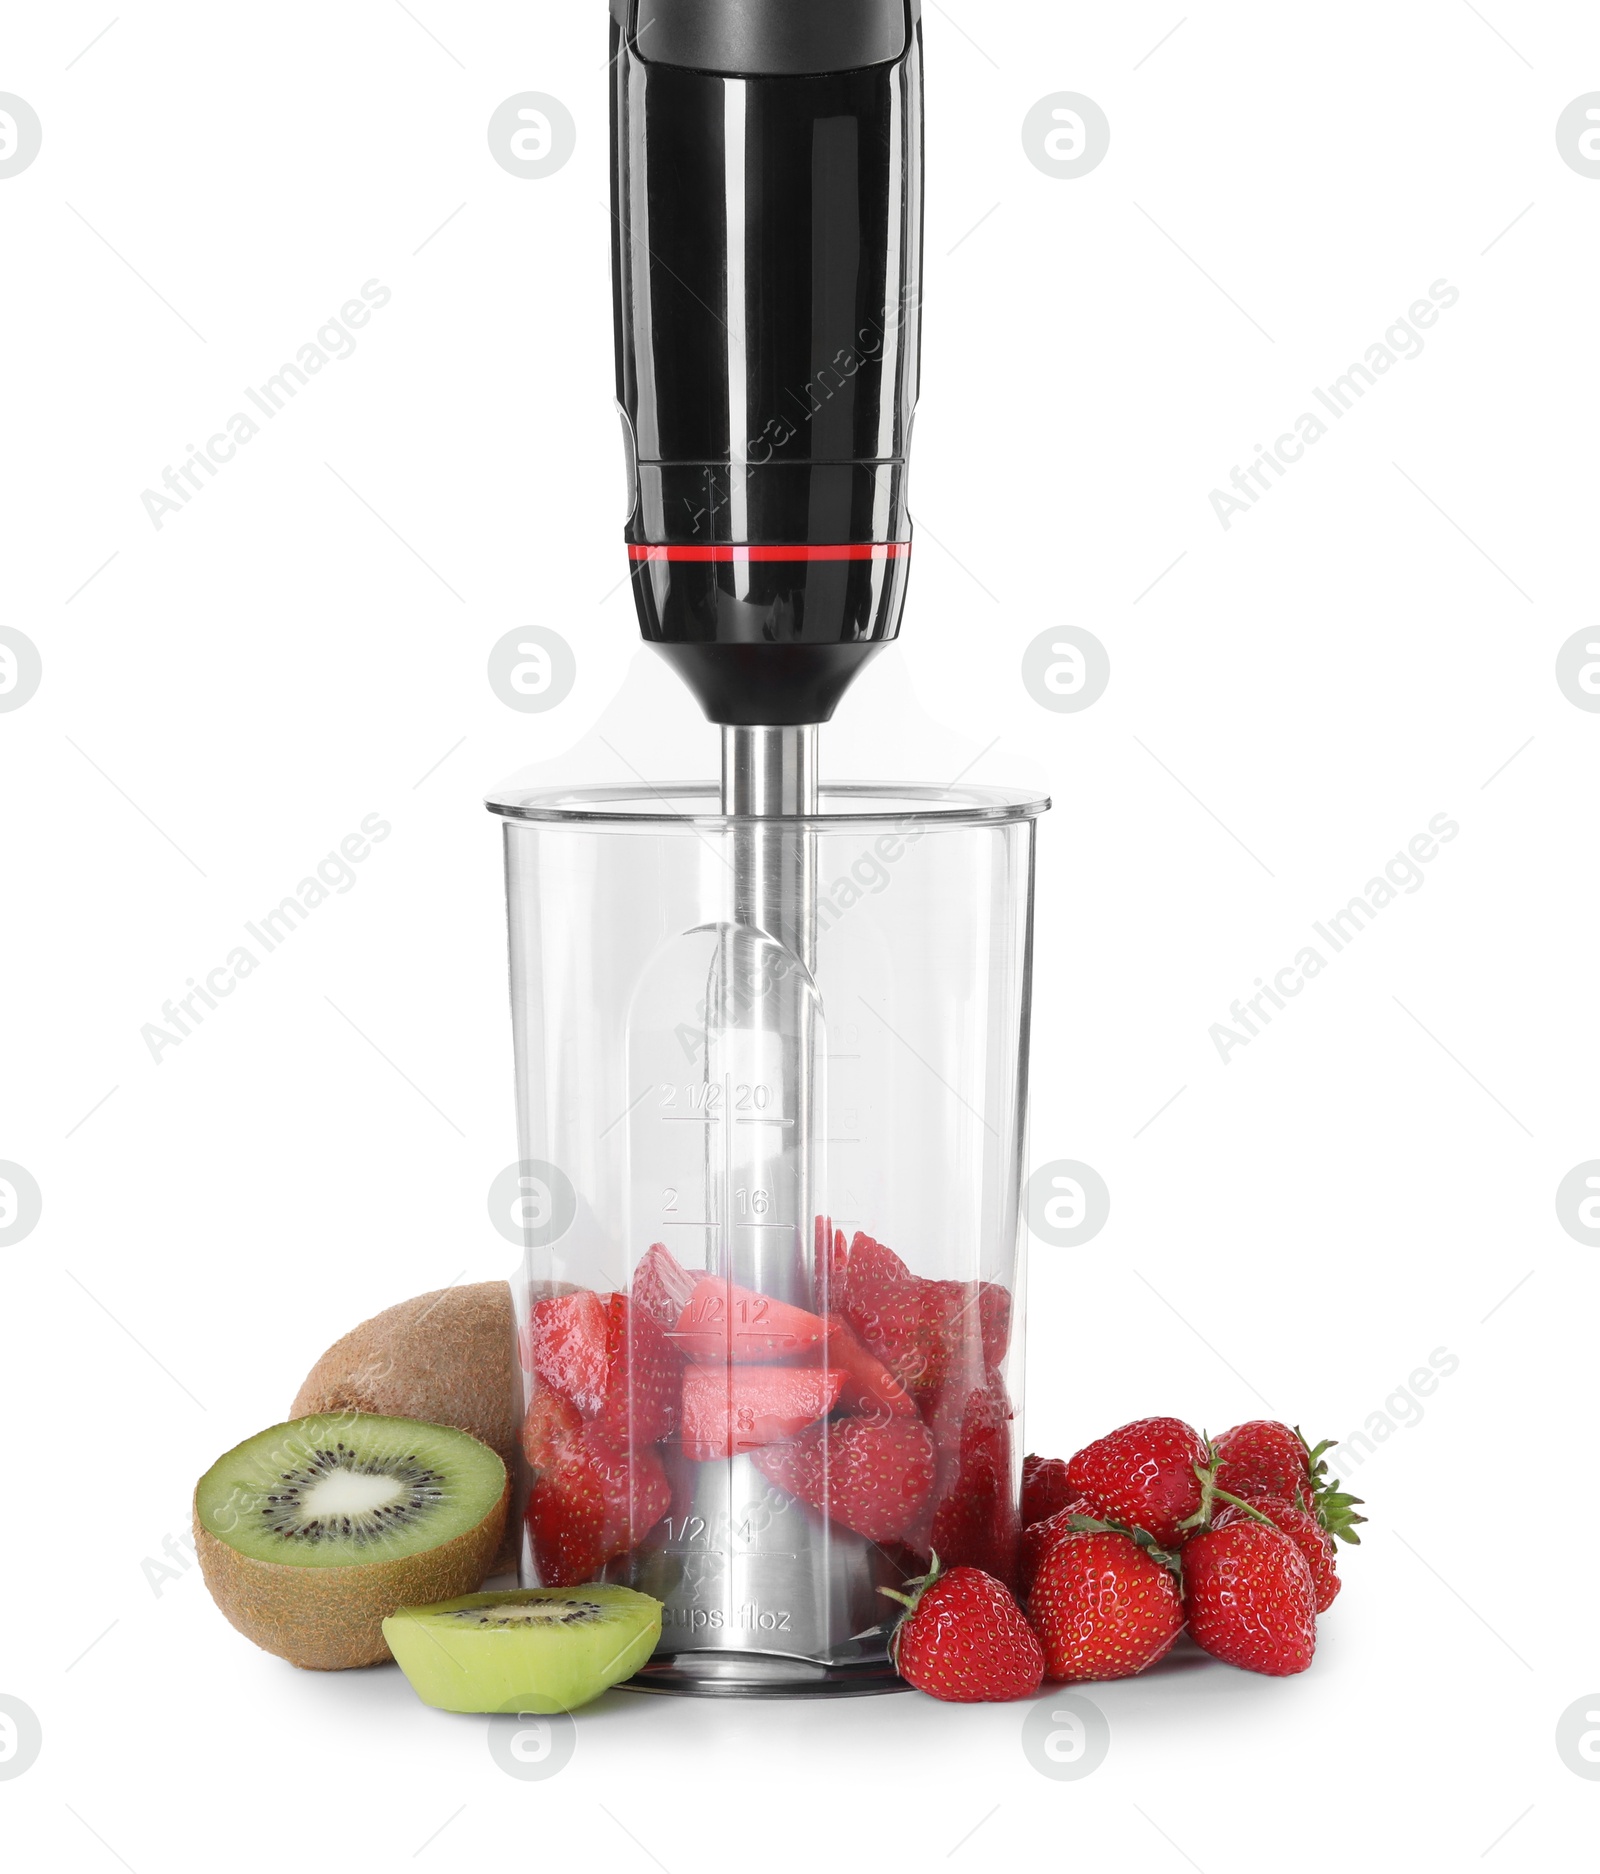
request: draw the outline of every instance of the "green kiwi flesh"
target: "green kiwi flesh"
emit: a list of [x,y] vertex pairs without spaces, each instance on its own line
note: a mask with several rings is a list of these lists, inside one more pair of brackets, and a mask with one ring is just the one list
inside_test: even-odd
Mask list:
[[223,1455],[200,1480],[195,1493],[196,1540],[207,1585],[228,1620],[258,1644],[298,1665],[328,1669],[374,1663],[389,1658],[382,1621],[399,1606],[456,1595],[482,1585],[503,1534],[509,1488],[507,1469],[496,1453],[463,1431],[417,1421],[342,1412],[309,1416],[270,1428]]
[[523,1589],[465,1595],[430,1606],[404,1608],[383,1622],[383,1632],[393,1655],[421,1700],[447,1711],[474,1713],[551,1713],[575,1710],[639,1669],[653,1653],[661,1633],[662,1603],[625,1587],[598,1583],[577,1587]]

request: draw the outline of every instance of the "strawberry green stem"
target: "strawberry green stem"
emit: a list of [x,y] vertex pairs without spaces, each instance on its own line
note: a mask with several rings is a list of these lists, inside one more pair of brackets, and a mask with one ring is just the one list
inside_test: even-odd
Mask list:
[[890,1656],[898,1671],[898,1639],[901,1628],[915,1613],[923,1593],[940,1577],[942,1570],[937,1553],[930,1554],[930,1566],[926,1575],[906,1582],[909,1593],[885,1586],[879,1586],[878,1592],[902,1605],[906,1611],[898,1617],[889,1640]]
[[1213,1485],[1210,1494],[1214,1498],[1244,1510],[1251,1518],[1270,1527],[1275,1527],[1271,1519],[1256,1507],[1218,1485]]
[[1178,1555],[1161,1548],[1151,1534],[1142,1528],[1121,1522],[1076,1513],[1067,1520],[1073,1533],[1112,1533],[1126,1536],[1164,1567],[1182,1580],[1181,1562]]
[[1251,1517],[1272,1527],[1271,1519],[1247,1502],[1218,1484],[1216,1479],[1219,1466],[1214,1444],[1205,1438],[1206,1459],[1194,1466],[1194,1473],[1201,1486],[1201,1503],[1196,1512],[1178,1525],[1182,1530],[1207,1530],[1211,1527],[1214,1502],[1219,1500],[1243,1510]]

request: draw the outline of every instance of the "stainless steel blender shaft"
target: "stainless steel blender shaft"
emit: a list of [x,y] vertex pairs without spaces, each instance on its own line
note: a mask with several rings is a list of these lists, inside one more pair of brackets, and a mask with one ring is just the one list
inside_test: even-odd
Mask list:
[[722,727],[722,806],[725,813],[742,816],[800,815],[816,813],[818,804],[818,725],[793,727]]
[[[730,914],[721,926],[707,996],[703,1056],[709,1078],[721,1075],[723,1124],[706,1128],[704,1183],[723,1226],[708,1234],[708,1269],[735,1286],[810,1311],[816,1306],[809,1250],[823,1201],[819,1062],[824,1022],[815,987],[817,832],[807,819],[818,807],[817,728],[724,727],[722,792],[731,860]],[[866,1665],[882,1651],[872,1634],[884,1615],[875,1587],[899,1576],[881,1552],[858,1535],[818,1517],[767,1480],[747,1455],[685,1465],[675,1483],[687,1493],[689,1512],[679,1526],[695,1533],[695,1553],[638,1582],[667,1601],[667,1629],[679,1642],[675,1671],[687,1687],[802,1684],[804,1672]],[[774,1654],[812,1665],[781,1667]]]
[[816,844],[814,832],[794,819],[816,813],[818,803],[817,727],[722,727],[722,808],[738,821],[774,819],[777,825],[739,824],[733,828],[733,923],[739,933],[759,930],[786,951],[788,979],[757,987],[742,982],[734,957],[749,954],[741,939],[724,954],[724,980],[713,1003],[728,1026],[766,1027],[791,1038],[783,1062],[784,1085],[777,1089],[787,1121],[778,1158],[781,1188],[795,1228],[792,1238],[779,1231],[749,1232],[719,1272],[740,1285],[808,1309],[813,1299],[805,1251],[814,1214],[815,1155],[811,1131],[816,1066],[810,1004],[816,959]]

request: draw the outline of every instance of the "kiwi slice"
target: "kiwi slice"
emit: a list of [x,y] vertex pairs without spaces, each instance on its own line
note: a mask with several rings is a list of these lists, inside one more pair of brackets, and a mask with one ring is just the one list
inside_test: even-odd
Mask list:
[[417,1421],[340,1411],[301,1418],[267,1429],[228,1452],[198,1481],[194,1504],[196,1542],[206,1584],[228,1621],[259,1645],[301,1667],[333,1669],[377,1663],[390,1657],[381,1624],[397,1607],[449,1597],[481,1586],[502,1539],[509,1491],[508,1473],[500,1456],[464,1431]]
[[540,1588],[464,1595],[432,1606],[406,1607],[383,1622],[384,1637],[409,1681],[424,1703],[453,1712],[570,1712],[637,1671],[653,1653],[662,1629],[662,1603],[625,1587],[598,1583],[579,1587]]

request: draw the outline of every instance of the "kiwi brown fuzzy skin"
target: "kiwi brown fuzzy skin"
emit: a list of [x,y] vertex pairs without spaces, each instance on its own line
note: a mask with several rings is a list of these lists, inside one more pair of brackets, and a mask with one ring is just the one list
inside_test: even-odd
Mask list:
[[[506,1282],[486,1282],[426,1293],[391,1307],[360,1324],[327,1349],[308,1374],[290,1407],[290,1418],[347,1411],[421,1420],[465,1431],[496,1451],[513,1475],[518,1461],[520,1381],[516,1353],[516,1325],[510,1289]],[[497,1558],[499,1568],[515,1568],[515,1530]]]
[[510,1467],[517,1448],[519,1423],[515,1323],[509,1285],[491,1281],[426,1293],[391,1307],[360,1324],[326,1350],[302,1383],[290,1410],[291,1418],[351,1410],[378,1415],[417,1419],[466,1431],[495,1450]]
[[206,1529],[199,1516],[197,1491],[193,1514],[194,1535],[204,1580],[219,1609],[236,1629],[267,1651],[309,1670],[335,1670],[379,1664],[393,1659],[382,1632],[382,1621],[403,1607],[427,1604],[475,1592],[489,1576],[504,1535],[510,1492],[509,1472],[498,1503],[478,1524],[433,1550],[381,1563],[318,1567],[260,1561],[236,1550]]

